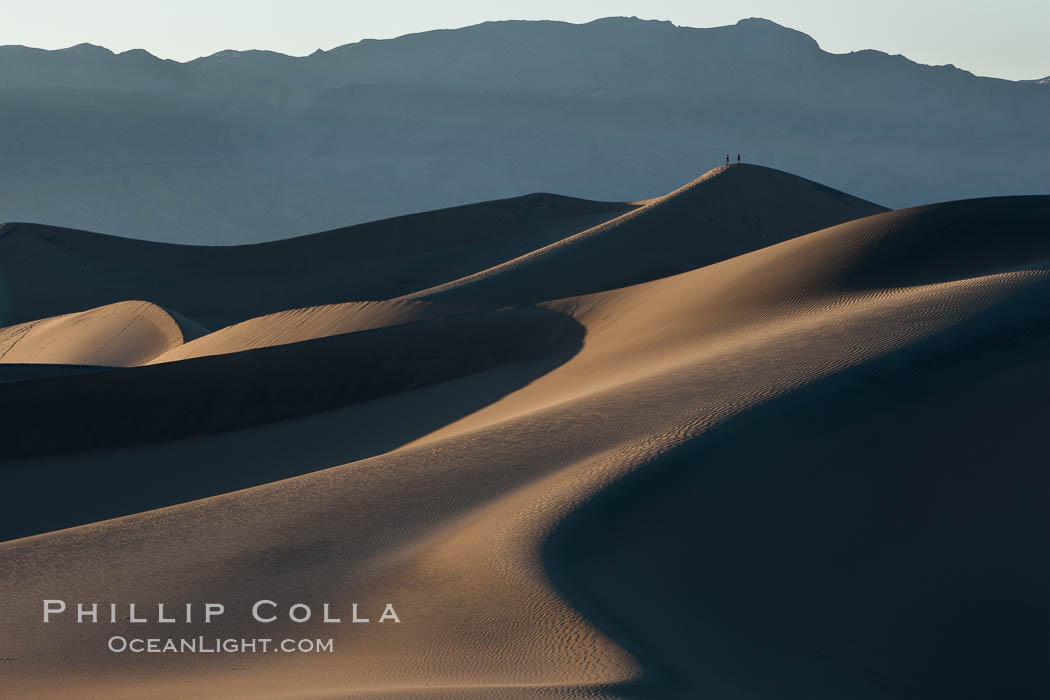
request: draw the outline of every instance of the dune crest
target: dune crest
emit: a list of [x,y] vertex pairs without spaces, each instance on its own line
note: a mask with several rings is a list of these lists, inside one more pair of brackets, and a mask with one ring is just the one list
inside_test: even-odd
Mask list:
[[170,314],[155,304],[141,301],[127,301],[76,313],[0,328],[0,362],[108,366],[131,366],[143,363],[164,352],[181,345],[184,339],[184,329],[193,329],[187,320],[178,321]]
[[[201,246],[166,244],[30,223],[9,223],[0,228],[0,273],[5,283],[5,296],[0,299],[0,325],[18,323],[133,299],[143,299],[176,311],[212,329],[271,313],[310,306],[392,298],[459,278],[556,241],[635,208],[624,202],[599,202],[539,193],[393,218],[259,244],[231,246]],[[184,283],[187,272],[192,270],[193,284]]]
[[611,220],[494,267],[406,297],[506,303],[527,303],[614,289],[698,268],[842,222],[882,212],[886,208],[787,173],[747,163],[717,167],[667,195],[634,203],[640,207]]
[[274,346],[420,321],[431,320],[471,309],[463,304],[401,301],[383,302],[352,302],[296,309],[254,318],[222,329],[171,348],[151,358],[149,364],[177,361],[194,357],[232,353],[257,348]]

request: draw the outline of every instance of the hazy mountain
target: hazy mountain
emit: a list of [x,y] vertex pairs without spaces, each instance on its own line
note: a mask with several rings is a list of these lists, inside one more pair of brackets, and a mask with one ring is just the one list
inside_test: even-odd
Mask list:
[[181,64],[138,50],[118,54],[87,44],[53,52],[17,46],[0,47],[0,220],[28,220],[150,239],[200,243],[229,243],[275,239],[415,211],[542,190],[609,201],[663,193],[723,160],[726,152],[803,175],[892,207],[984,195],[1046,192],[1050,158],[1050,94],[1045,85],[977,77],[952,66],[929,67],[873,50],[830,55],[806,35],[757,18],[713,29],[682,28],[665,22],[612,18],[579,25],[556,22],[499,22],[378,41],[368,40],[299,58],[263,51],[227,51]]

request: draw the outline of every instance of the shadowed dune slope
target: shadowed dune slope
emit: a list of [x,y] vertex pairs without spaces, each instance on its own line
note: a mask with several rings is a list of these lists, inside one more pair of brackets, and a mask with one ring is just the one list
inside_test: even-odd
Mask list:
[[9,223],[0,228],[0,325],[8,325],[133,299],[143,299],[180,312],[212,328],[282,310],[348,301],[390,298],[459,278],[554,242],[635,208],[632,204],[595,202],[548,194],[534,194],[388,219],[306,236],[253,245],[216,247],[163,244],[34,224]]
[[178,320],[161,308],[148,302],[128,301],[76,313],[19,324],[0,329],[0,363],[24,363],[114,366],[129,366],[143,363],[154,357],[204,333],[204,329],[185,319]]
[[[578,344],[551,363],[552,347],[415,389],[411,381],[339,411],[143,448],[37,457],[3,465],[17,471],[15,504],[59,499],[64,475],[150,468],[161,478],[212,480],[275,466],[271,452],[297,464],[300,476],[174,506],[0,544],[0,637],[5,689],[19,697],[245,697],[880,698],[1045,698],[1049,689],[1050,557],[1043,542],[1050,485],[1044,469],[1050,383],[1050,197],[1013,197],[954,202],[882,214],[837,225],[673,277],[538,305],[509,311],[535,320],[572,318]],[[224,601],[229,612],[206,630],[216,637],[332,637],[335,654],[114,654],[105,647],[111,634],[172,637],[171,625],[77,625],[74,615],[40,625],[40,600],[59,597],[71,601]],[[193,367],[244,365],[267,352],[298,353],[316,345],[409,332],[420,353],[443,354],[441,327],[451,323],[471,344],[504,336],[507,348],[531,334],[494,321],[500,313],[467,314],[289,345],[86,376],[2,385],[41,387],[18,395],[19,403],[81,383],[106,382],[121,375],[193,383]],[[401,624],[253,624],[247,611],[261,598],[348,610],[353,602],[377,618],[385,602],[395,603]],[[328,460],[397,421],[411,422],[428,417],[429,430],[391,437],[387,449],[334,466]],[[469,407],[449,403],[491,385],[508,388]],[[80,481],[82,500],[112,498],[105,489]],[[325,381],[335,362],[291,382]],[[359,366],[380,370],[387,346]],[[142,381],[138,401],[161,397]],[[248,386],[261,374],[228,380]]]
[[512,308],[328,336],[225,354],[211,355],[108,372],[12,383],[4,387],[4,400],[22,407],[5,421],[0,457],[10,459],[43,454],[91,451],[110,447],[156,443],[224,431],[313,413],[365,401],[534,357],[561,348],[578,346],[582,329],[566,315],[534,307]]
[[85,365],[44,364],[24,363],[0,363],[0,383],[24,381],[34,379],[65,376],[69,375],[111,370],[112,367]]
[[738,164],[716,168],[670,194],[640,203],[641,207],[617,218],[487,270],[410,296],[420,298],[522,303],[566,297],[617,288],[688,271],[832,225],[882,212],[885,208],[794,175],[761,166]]

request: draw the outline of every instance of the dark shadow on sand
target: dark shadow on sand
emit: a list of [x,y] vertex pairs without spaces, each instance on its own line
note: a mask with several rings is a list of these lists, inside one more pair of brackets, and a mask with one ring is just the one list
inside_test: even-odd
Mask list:
[[581,348],[585,330],[567,315],[535,307],[518,307],[451,317],[242,352],[150,366],[0,385],[0,398],[10,409],[0,429],[3,480],[0,540],[11,539],[202,498],[331,467],[385,452],[482,408],[566,362]]
[[964,324],[756,407],[655,460],[574,512],[546,543],[545,568],[572,604],[637,658],[645,669],[641,681],[610,689],[622,697],[816,698],[1045,698],[1050,692],[1050,559],[1045,540],[1050,483],[1046,443],[1050,414],[1050,316],[1043,285]]

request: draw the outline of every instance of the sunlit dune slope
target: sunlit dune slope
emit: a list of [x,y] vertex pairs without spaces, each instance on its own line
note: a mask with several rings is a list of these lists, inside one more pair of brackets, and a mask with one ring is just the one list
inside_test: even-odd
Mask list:
[[[1043,468],[1050,382],[1050,197],[1012,197],[954,202],[872,216],[824,229],[672,277],[527,307],[579,325],[575,344],[557,344],[415,388],[409,382],[382,396],[313,416],[145,447],[11,461],[4,512],[15,518],[49,480],[33,507],[117,498],[101,485],[148,467],[155,479],[214,485],[222,476],[272,470],[294,478],[0,545],[5,689],[21,697],[690,697],[811,698],[1046,697],[1050,564],[1043,534],[1050,483]],[[40,625],[39,600],[61,595],[70,600],[224,601],[231,613],[208,627],[209,636],[256,637],[263,631],[245,612],[259,598],[379,612],[387,601],[396,604],[401,624],[298,625],[282,620],[264,627],[266,637],[333,637],[334,654],[151,655],[111,653],[104,643],[112,631],[65,620]],[[57,393],[78,382],[167,375],[173,384],[195,384],[194,368],[213,362],[225,371],[263,352],[298,353],[312,345],[410,331],[420,353],[443,353],[417,330],[451,324],[472,344],[525,339],[482,312],[271,348],[32,383]],[[37,420],[37,440],[67,434],[72,414],[52,426]],[[149,506],[148,494],[122,491],[120,505],[128,514]],[[170,625],[136,624],[136,636],[171,636]],[[358,447],[386,430],[387,447],[362,457]],[[327,381],[337,362],[294,381]],[[26,412],[43,390],[18,395]],[[387,346],[361,366],[378,368]],[[413,427],[396,436],[387,431],[400,422]]]
[[19,324],[0,329],[0,363],[23,363],[125,366],[140,364],[193,338],[201,335],[206,331],[185,319],[177,319],[163,309],[149,302],[127,301],[76,313]]
[[286,344],[329,336],[440,318],[445,316],[468,311],[471,307],[464,304],[402,301],[350,302],[291,310],[254,318],[222,329],[170,349],[153,357],[149,363],[169,362],[195,357],[230,353],[257,348]]

